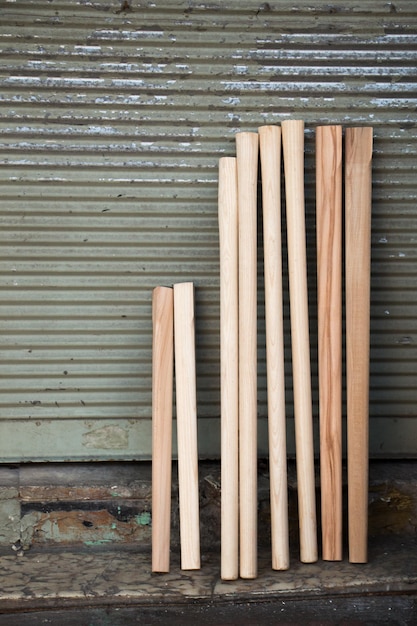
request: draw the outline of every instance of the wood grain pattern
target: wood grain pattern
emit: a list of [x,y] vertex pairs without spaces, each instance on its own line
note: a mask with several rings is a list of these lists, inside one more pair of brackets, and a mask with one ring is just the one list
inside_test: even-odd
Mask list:
[[220,259],[220,317],[221,379],[220,383],[221,389],[221,578],[225,580],[235,580],[239,574],[239,508],[238,497],[239,493],[238,408],[239,397],[238,392],[238,219],[237,196],[237,166],[235,157],[224,157],[219,160],[218,206]]
[[239,262],[239,474],[240,516],[239,520],[240,530],[240,577],[245,578],[255,578],[257,574],[257,181],[258,159],[258,133],[241,132],[236,134],[236,145],[238,196]]
[[284,120],[282,126],[286,205],[288,260],[289,278],[292,356],[295,430],[300,537],[300,559],[304,562],[313,562],[317,560],[317,534],[312,410],[309,329],[305,224],[304,171],[304,122],[300,120]]
[[319,126],[316,131],[316,216],[317,264],[318,332],[319,402],[320,434],[320,461],[322,556],[324,560],[342,560],[342,554],[342,126]]
[[289,568],[289,554],[286,431],[283,311],[282,288],[282,249],[281,226],[281,128],[277,126],[263,126],[258,129],[260,145],[260,154],[262,177],[262,192],[264,265],[267,380],[269,457],[271,524],[272,568],[276,570],[284,570]]
[[372,185],[372,128],[368,127],[347,128],[345,138],[345,224],[346,322],[347,412],[348,464],[348,513],[349,535],[349,561],[357,563],[367,562],[368,503],[368,468],[369,406],[370,308],[370,260]]
[[171,489],[172,455],[172,419],[173,397],[173,289],[159,286],[154,289],[152,295],[152,322],[153,326],[152,355],[152,572],[169,572],[170,564]]
[[196,385],[195,338],[194,302],[194,286],[192,282],[174,284],[174,335],[177,427],[179,501],[180,521],[181,563],[182,570],[200,569],[199,489],[198,480],[197,412]]

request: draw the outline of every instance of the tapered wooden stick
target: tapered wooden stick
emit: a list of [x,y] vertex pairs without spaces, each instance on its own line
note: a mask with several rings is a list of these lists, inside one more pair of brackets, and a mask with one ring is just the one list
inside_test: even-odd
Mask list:
[[239,574],[238,544],[239,540],[239,508],[238,501],[239,479],[238,432],[238,226],[237,199],[237,180],[236,157],[224,157],[219,160],[218,206],[220,259],[220,334],[221,356],[221,578],[225,580],[235,580]]
[[345,138],[345,217],[346,315],[347,401],[348,477],[349,561],[356,563],[367,562],[368,499],[369,380],[370,332],[370,261],[372,177],[371,172],[372,150],[372,127],[347,128]]
[[239,256],[239,457],[240,529],[240,577],[245,578],[255,578],[257,574],[257,180],[258,158],[258,133],[241,132],[236,135],[237,174],[238,188]]
[[267,387],[268,411],[270,493],[272,558],[272,568],[276,570],[286,570],[289,566],[288,502],[287,489],[286,424],[285,397],[284,345],[282,287],[281,203],[281,128],[277,126],[263,126],[258,129],[259,134],[262,181],[264,252],[265,311],[266,329]]
[[198,476],[197,417],[196,388],[195,337],[194,306],[194,288],[193,283],[179,283],[174,285],[174,336],[175,358],[176,404],[178,459],[179,501],[180,521],[181,565],[182,570],[200,569],[199,493]]
[[169,572],[170,564],[170,536],[171,500],[172,442],[173,369],[173,288],[157,287],[153,290],[152,299],[153,338],[152,371],[152,572]]
[[322,547],[322,556],[324,560],[342,560],[342,554],[342,126],[320,126],[316,132],[316,216],[317,262],[318,326],[319,410],[320,418],[320,472],[321,494]]
[[300,540],[300,559],[304,562],[313,562],[317,560],[317,538],[314,461],[311,384],[308,306],[305,222],[304,175],[304,122],[299,120],[284,120],[282,124],[283,147],[285,182],[290,305],[293,378],[295,428]]

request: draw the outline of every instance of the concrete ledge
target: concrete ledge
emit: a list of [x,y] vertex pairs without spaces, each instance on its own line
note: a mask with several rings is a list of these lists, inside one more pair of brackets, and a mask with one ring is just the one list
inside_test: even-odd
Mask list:
[[400,603],[411,621],[395,622],[400,616],[387,610],[387,619],[391,616],[390,624],[401,623],[412,623],[417,616],[417,546],[415,537],[400,537],[392,535],[370,541],[369,563],[365,565],[350,564],[346,561],[303,564],[293,554],[290,569],[284,572],[271,571],[269,554],[263,549],[259,557],[259,575],[256,580],[246,581],[222,582],[219,577],[220,562],[218,553],[204,554],[201,571],[181,572],[177,555],[173,554],[170,574],[152,575],[150,568],[150,552],[131,548],[112,549],[85,548],[61,550],[34,548],[21,557],[3,553],[0,559],[0,574],[2,582],[0,593],[0,615],[19,614],[21,621],[23,615],[32,611],[62,610],[77,607],[81,609],[128,607],[135,608],[136,614],[150,606],[161,615],[174,606],[180,607],[183,614],[193,607],[223,607],[230,603],[267,603],[285,608],[287,603],[309,599],[316,608],[318,599],[330,605],[332,599],[340,605],[350,601],[352,610],[356,599],[374,596],[403,598]]

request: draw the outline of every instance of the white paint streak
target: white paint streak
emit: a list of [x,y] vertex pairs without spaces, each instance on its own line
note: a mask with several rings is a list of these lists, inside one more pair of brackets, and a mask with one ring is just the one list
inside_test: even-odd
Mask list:
[[238,97],[231,97],[223,99],[222,98],[222,102],[225,104],[238,105],[240,102],[240,98]]

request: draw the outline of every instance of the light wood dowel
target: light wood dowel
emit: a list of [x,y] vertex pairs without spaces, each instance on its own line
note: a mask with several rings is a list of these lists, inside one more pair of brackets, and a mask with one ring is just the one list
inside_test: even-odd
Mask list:
[[249,579],[257,577],[257,181],[258,159],[258,133],[241,132],[236,134],[236,146],[238,193],[239,255],[239,443],[240,539],[240,577]]
[[345,214],[346,329],[347,404],[348,466],[348,501],[349,561],[356,563],[363,563],[367,561],[368,503],[368,450],[369,428],[369,373],[370,343],[370,271],[371,249],[372,159],[372,128],[368,127],[347,128],[345,138]]
[[200,569],[199,489],[198,480],[197,410],[196,391],[195,332],[194,307],[194,288],[193,283],[179,283],[174,285],[174,337],[175,359],[176,403],[177,431],[180,528],[181,556],[181,569],[186,570]]
[[284,570],[289,568],[289,551],[287,477],[286,432],[283,312],[282,289],[281,194],[281,128],[277,126],[263,126],[258,129],[259,135],[262,182],[263,233],[264,239],[264,267],[267,380],[269,459],[271,522],[272,568],[276,570]]
[[237,174],[236,157],[222,157],[219,161],[218,208],[220,255],[220,333],[221,355],[221,525],[221,577],[224,581],[237,579],[239,574],[239,527],[238,523],[239,517],[238,492],[239,488],[238,421],[238,224],[237,201]]
[[170,562],[171,485],[172,467],[172,418],[173,396],[173,292],[172,288],[159,286],[153,290],[152,297],[153,348],[152,353],[152,572],[169,572]]
[[316,205],[318,336],[319,406],[320,428],[320,461],[322,556],[324,560],[342,560],[342,554],[342,126],[319,126],[316,131]]
[[297,478],[300,534],[300,559],[304,562],[313,562],[317,560],[317,535],[315,483],[311,383],[309,330],[305,224],[304,171],[304,123],[300,120],[287,120],[282,122],[283,151],[285,180],[287,232],[292,355]]

